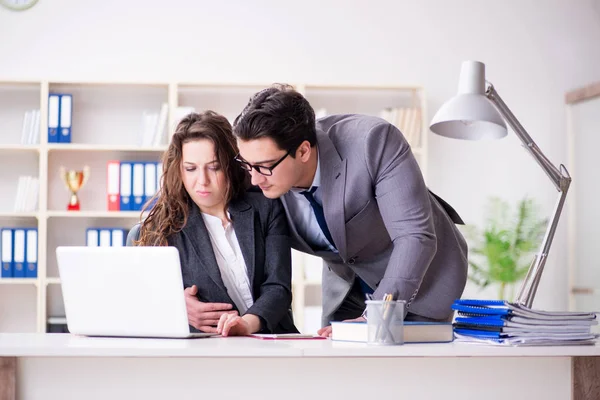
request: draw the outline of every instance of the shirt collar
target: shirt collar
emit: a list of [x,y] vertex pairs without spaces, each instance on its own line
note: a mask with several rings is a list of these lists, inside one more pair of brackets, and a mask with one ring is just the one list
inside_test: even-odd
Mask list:
[[[211,230],[220,229],[225,229],[230,226],[229,222],[226,227],[224,227],[220,218],[203,212],[201,212],[201,214],[206,225],[209,226]],[[227,217],[230,218],[230,215],[228,211],[227,213]]]

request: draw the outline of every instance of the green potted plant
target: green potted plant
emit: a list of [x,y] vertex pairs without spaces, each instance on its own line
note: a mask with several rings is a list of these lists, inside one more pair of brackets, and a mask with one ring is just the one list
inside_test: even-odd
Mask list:
[[[525,276],[533,258],[542,240],[548,221],[538,217],[538,207],[532,199],[525,198],[518,202],[516,210],[512,211],[508,202],[497,197],[493,197],[488,200],[486,221],[483,230],[471,225],[465,226],[465,235],[469,243],[469,270],[468,279],[483,288],[493,285],[498,285],[498,299],[512,300],[514,296],[514,286]],[[510,299],[506,298],[506,288],[510,288]]]

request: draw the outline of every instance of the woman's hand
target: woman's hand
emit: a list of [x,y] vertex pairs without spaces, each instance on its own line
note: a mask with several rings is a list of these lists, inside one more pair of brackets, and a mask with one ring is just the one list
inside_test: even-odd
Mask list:
[[223,314],[220,319],[217,326],[217,332],[223,336],[247,336],[260,330],[260,319],[255,315],[251,314],[247,314],[242,317],[231,314]]

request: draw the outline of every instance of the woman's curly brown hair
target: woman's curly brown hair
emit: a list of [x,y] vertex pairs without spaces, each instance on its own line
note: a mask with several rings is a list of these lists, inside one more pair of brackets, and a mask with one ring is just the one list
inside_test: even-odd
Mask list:
[[[237,163],[234,159],[238,152],[236,141],[232,133],[232,126],[225,117],[212,111],[207,111],[200,113],[191,113],[182,119],[177,126],[168,148],[162,157],[163,169],[161,179],[161,189],[144,207],[144,211],[151,210],[141,226],[139,239],[135,245],[150,246],[168,246],[167,238],[176,233],[181,231],[187,222],[190,207],[195,205],[185,189],[181,176],[182,150],[183,144],[192,141],[205,139],[211,141],[214,145],[216,158],[225,175],[227,182],[227,187],[225,193],[225,209],[232,200],[238,198],[245,192],[249,185],[249,176]],[[155,202],[154,206],[150,205]]]

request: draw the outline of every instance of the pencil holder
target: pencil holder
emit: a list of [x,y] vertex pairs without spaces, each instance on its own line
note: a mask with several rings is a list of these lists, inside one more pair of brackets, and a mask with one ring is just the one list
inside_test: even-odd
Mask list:
[[401,300],[386,301],[382,300],[366,300],[367,312],[368,338],[367,344],[375,345],[400,345],[404,343],[403,326],[405,301]]

